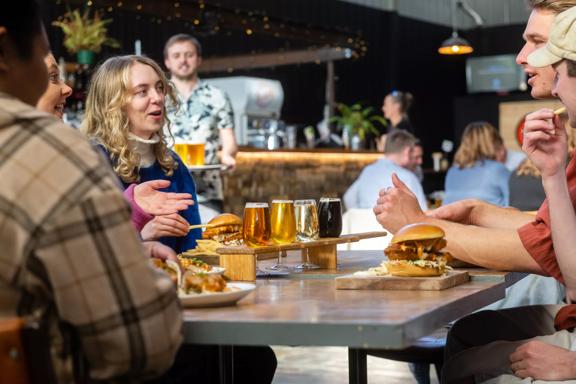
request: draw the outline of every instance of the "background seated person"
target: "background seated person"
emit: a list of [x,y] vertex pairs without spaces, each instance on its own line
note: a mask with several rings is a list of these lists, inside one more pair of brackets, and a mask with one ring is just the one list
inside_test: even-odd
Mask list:
[[[100,66],[93,76],[87,98],[85,119],[81,127],[89,138],[102,147],[112,164],[114,170],[121,180],[126,189],[131,183],[162,179],[170,181],[170,186],[164,190],[168,192],[189,193],[196,202],[195,184],[186,167],[178,156],[167,147],[163,127],[168,121],[166,117],[165,98],[167,94],[173,96],[171,88],[165,76],[157,64],[149,58],[137,56],[120,56],[108,59]],[[195,247],[197,239],[202,238],[200,229],[189,230],[189,225],[199,224],[200,220],[197,205],[193,205],[179,213],[157,216],[145,225],[141,232],[143,240],[157,239],[179,253]]]
[[[384,188],[391,187],[391,174],[396,173],[400,179],[404,181],[410,190],[414,192],[422,210],[427,210],[427,202],[420,182],[415,174],[412,170],[416,168],[415,152],[414,149],[417,139],[410,133],[404,130],[395,130],[387,135],[383,158],[369,165],[362,171],[360,175],[345,193],[343,197],[345,205],[347,209],[358,208],[368,209],[373,207],[379,191]],[[421,163],[421,156],[419,160]]]
[[447,172],[445,183],[445,197],[442,203],[447,204],[460,200],[475,198],[500,206],[507,206],[509,202],[509,188],[508,184],[510,172],[505,166],[506,149],[499,133],[492,125],[486,122],[473,122],[467,125],[462,136],[460,145],[455,155],[453,164]]

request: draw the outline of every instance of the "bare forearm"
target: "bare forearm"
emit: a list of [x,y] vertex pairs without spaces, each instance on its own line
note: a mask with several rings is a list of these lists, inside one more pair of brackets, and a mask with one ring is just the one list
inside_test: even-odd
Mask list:
[[238,148],[233,129],[224,129],[220,131],[220,137],[222,144],[222,153],[231,157],[235,157],[238,151]]
[[553,176],[543,178],[543,184],[548,199],[551,225],[552,238],[557,260],[565,280],[567,288],[572,289],[576,289],[576,261],[573,244],[573,237],[576,232],[576,218],[569,192],[565,175],[563,173]]
[[446,250],[450,252],[455,258],[490,269],[509,271],[518,271],[542,274],[540,267],[525,249],[515,228],[511,229],[505,228],[489,228],[472,225],[467,225],[436,219],[428,218],[427,222],[442,227],[446,234],[447,245]]
[[514,208],[502,207],[497,206],[483,202],[478,202],[473,208],[471,214],[471,220],[473,224],[482,227],[493,228],[516,229],[532,221],[534,217],[531,215],[520,211]]

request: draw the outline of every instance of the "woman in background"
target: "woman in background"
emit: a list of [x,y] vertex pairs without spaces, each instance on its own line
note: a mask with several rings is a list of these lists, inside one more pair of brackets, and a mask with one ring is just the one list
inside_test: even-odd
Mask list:
[[408,116],[408,112],[413,102],[413,97],[411,93],[399,91],[393,91],[384,98],[382,109],[384,116],[390,123],[387,130],[389,132],[394,129],[401,129],[406,130],[415,135],[414,127],[412,125]]
[[415,131],[408,116],[408,112],[413,102],[413,97],[411,93],[393,90],[392,92],[385,96],[382,107],[382,111],[384,116],[389,122],[385,133],[380,136],[376,141],[378,151],[383,152],[386,139],[386,135],[395,129],[400,129],[405,130],[415,135]]
[[505,167],[506,149],[499,133],[492,125],[486,122],[473,122],[466,127],[462,136],[461,143],[454,157],[454,163],[448,171],[445,182],[445,198],[442,204],[446,204],[465,199],[479,199],[500,206],[507,206],[509,202],[509,191],[508,180],[511,172]]
[[[169,122],[166,116],[165,101],[166,96],[174,97],[173,91],[160,67],[151,59],[139,56],[118,56],[106,60],[98,69],[93,76],[87,98],[85,118],[81,128],[89,138],[101,147],[110,161],[114,170],[121,180],[125,188],[131,184],[161,179],[170,181],[171,185],[163,190],[167,192],[189,193],[196,202],[195,184],[186,167],[178,156],[167,147],[163,126]],[[197,229],[189,231],[189,224],[200,224],[200,219],[197,205],[193,205],[178,213],[156,216],[143,227],[140,234],[144,240],[159,240],[179,253],[196,247],[196,239],[201,238],[201,231]]]

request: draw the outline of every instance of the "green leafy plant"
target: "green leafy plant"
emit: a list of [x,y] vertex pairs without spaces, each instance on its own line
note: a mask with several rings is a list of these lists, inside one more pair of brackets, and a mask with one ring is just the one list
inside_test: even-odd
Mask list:
[[364,108],[360,103],[356,103],[350,106],[341,103],[337,103],[337,109],[340,116],[335,116],[330,119],[331,122],[334,122],[343,127],[348,126],[352,134],[357,134],[361,140],[364,140],[367,134],[371,133],[375,135],[379,134],[379,130],[375,127],[373,122],[378,122],[384,126],[388,125],[387,124],[385,119],[379,115],[373,115],[372,113],[374,109],[371,107]]
[[51,24],[62,29],[64,36],[64,45],[69,52],[73,54],[83,50],[92,51],[98,53],[104,45],[116,48],[120,46],[117,40],[108,37],[106,25],[113,21],[110,19],[102,19],[98,11],[95,12],[93,17],[90,17],[90,13],[88,9],[81,13],[79,9],[69,11]]

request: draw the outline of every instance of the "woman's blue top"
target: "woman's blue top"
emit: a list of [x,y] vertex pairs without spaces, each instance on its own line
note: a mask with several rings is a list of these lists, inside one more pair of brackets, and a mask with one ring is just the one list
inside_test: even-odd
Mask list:
[[[195,184],[187,168],[183,163],[178,155],[171,151],[171,153],[178,165],[174,171],[172,176],[167,176],[162,169],[157,161],[152,166],[139,168],[140,183],[148,181],[161,179],[171,181],[170,187],[160,190],[163,192],[190,193],[195,204],[178,213],[191,225],[201,224],[198,206]],[[180,253],[196,247],[196,240],[202,238],[202,233],[201,229],[192,229],[185,237],[163,237],[159,239],[161,243],[172,248],[176,253]],[[109,155],[101,145],[97,145],[105,154],[107,159],[112,163]],[[120,180],[125,190],[131,183],[126,183]]]
[[472,167],[464,168],[453,166],[448,170],[445,182],[445,197],[442,204],[446,204],[465,199],[479,199],[500,206],[509,206],[509,180],[510,172],[502,163],[492,160],[484,160],[478,161]]

